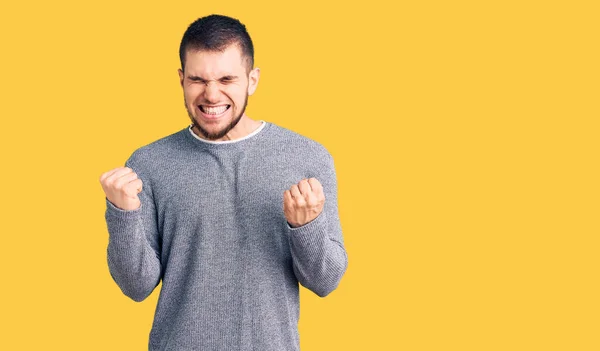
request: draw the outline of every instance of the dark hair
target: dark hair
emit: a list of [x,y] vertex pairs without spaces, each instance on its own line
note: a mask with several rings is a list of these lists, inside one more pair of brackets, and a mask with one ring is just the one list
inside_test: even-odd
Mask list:
[[252,41],[245,27],[239,20],[222,15],[212,14],[198,19],[189,25],[183,36],[180,46],[179,53],[182,71],[184,70],[185,64],[185,54],[189,50],[223,51],[232,44],[238,45],[247,65],[247,71],[252,70],[254,63],[254,49]]

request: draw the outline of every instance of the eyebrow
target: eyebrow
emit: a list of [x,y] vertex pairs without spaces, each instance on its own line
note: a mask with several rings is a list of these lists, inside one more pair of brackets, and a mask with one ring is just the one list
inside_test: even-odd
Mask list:
[[[188,78],[189,79],[193,81],[207,81],[203,78],[198,76],[193,75],[189,75]],[[220,78],[218,79],[221,80],[234,80],[238,78],[239,77],[231,75],[227,75]]]

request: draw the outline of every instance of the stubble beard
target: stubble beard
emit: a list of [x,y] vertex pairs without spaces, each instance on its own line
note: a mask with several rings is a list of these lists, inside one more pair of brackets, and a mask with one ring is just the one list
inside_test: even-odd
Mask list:
[[[195,119],[191,113],[184,95],[184,104],[189,117],[192,123],[195,127],[202,135],[205,138],[213,141],[222,138],[238,124],[245,111],[248,101],[248,94],[246,94],[243,106],[239,114],[233,118],[231,122],[223,129],[214,133],[212,133],[203,128]],[[232,105],[229,109],[233,109]]]

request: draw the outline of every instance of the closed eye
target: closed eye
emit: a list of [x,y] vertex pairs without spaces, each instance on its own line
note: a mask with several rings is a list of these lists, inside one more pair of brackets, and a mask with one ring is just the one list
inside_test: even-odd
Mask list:
[[194,82],[205,83],[205,80],[199,77],[195,76],[189,76],[188,78],[189,80]]
[[226,77],[222,77],[220,80],[221,83],[230,83],[234,81],[238,77],[230,76],[224,76]]

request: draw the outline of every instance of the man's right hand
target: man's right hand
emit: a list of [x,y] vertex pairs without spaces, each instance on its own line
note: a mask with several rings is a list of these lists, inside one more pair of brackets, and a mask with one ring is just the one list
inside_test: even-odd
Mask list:
[[117,207],[123,210],[134,210],[139,208],[141,204],[137,194],[142,191],[142,180],[138,178],[136,173],[129,167],[119,167],[101,174],[100,181],[102,186],[108,200]]

